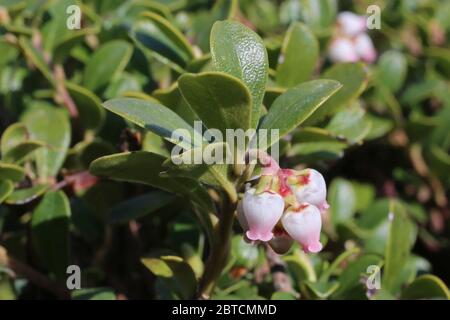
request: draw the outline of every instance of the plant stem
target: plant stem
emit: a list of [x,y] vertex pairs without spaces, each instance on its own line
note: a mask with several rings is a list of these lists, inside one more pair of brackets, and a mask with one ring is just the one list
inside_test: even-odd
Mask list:
[[19,261],[14,258],[7,253],[6,249],[0,246],[0,265],[6,267],[10,269],[14,272],[14,275],[20,275],[24,277],[37,286],[46,290],[52,293],[60,299],[70,299],[70,293],[68,289],[63,285],[58,282],[54,281],[50,279],[45,275],[40,273],[31,267],[26,264]]
[[210,254],[205,265],[205,270],[202,279],[201,279],[197,296],[198,299],[209,299],[222,272],[226,265],[230,253],[232,228],[237,202],[226,199],[224,204],[224,208],[221,219],[219,221],[216,226],[216,232]]
[[[222,183],[228,196],[224,201],[222,215],[216,227],[216,235],[214,238],[211,252],[205,265],[205,270],[202,278],[200,282],[197,298],[202,299],[209,299],[215,287],[217,281],[226,265],[230,251],[231,243],[231,237],[234,215],[237,205],[238,198],[235,190],[235,186],[231,186],[226,183]],[[249,150],[249,157],[257,157],[263,166],[263,175],[273,175],[279,172],[280,168],[277,162],[273,159],[265,151],[259,150]],[[245,182],[241,180],[238,184]],[[252,165],[251,170],[255,167]],[[244,172],[238,172],[241,174]]]

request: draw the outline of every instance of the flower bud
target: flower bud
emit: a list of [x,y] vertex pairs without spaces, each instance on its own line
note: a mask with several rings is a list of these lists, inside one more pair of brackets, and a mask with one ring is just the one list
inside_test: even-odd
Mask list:
[[248,230],[245,235],[252,241],[260,240],[263,241],[268,241],[272,239],[273,235],[272,229],[273,229],[282,215],[284,210],[284,200],[279,194],[266,191],[255,195],[255,189],[249,189],[245,194],[242,203],[243,215],[248,226]]
[[356,52],[355,45],[350,39],[338,37],[331,44],[329,50],[329,56],[332,61],[337,63],[342,62],[355,62],[359,60],[359,58]]
[[342,33],[346,35],[351,37],[359,34],[365,31],[366,27],[366,19],[362,16],[357,15],[351,12],[343,12],[338,15],[337,20],[339,26]]
[[359,57],[364,61],[370,63],[374,62],[377,56],[377,54],[372,42],[369,36],[365,33],[358,35],[355,40],[355,50]]
[[328,209],[328,205],[326,200],[327,192],[326,183],[322,175],[317,170],[311,169],[306,169],[299,174],[295,175],[293,180],[292,178],[288,180],[291,189],[294,193],[296,198],[299,203],[303,203],[305,202],[314,205],[322,211]]
[[285,213],[282,218],[282,224],[287,233],[295,240],[299,242],[305,252],[318,253],[322,248],[322,244],[320,243],[321,221],[321,215],[318,208],[308,203],[302,203],[297,210],[291,210]]
[[292,238],[288,235],[282,226],[280,222],[274,229],[273,231],[274,233],[274,237],[268,242],[269,246],[273,249],[273,251],[280,255],[283,254],[287,253],[291,247],[293,243],[293,242]]

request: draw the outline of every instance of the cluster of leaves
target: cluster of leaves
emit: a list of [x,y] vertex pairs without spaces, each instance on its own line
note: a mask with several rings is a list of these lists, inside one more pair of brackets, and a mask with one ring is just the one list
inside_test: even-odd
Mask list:
[[[444,270],[440,275],[450,280],[448,260],[433,260],[443,252],[448,252],[450,169],[450,101],[449,90],[450,52],[448,48],[450,3],[443,1],[376,1],[381,9],[381,29],[369,32],[380,55],[374,66],[360,63],[331,64],[325,57],[339,10],[351,10],[363,15],[371,1],[344,2],[339,8],[336,0],[191,0],[150,0],[104,1],[86,0],[0,1],[0,299],[66,297],[70,294],[65,287],[67,265],[80,265],[83,289],[71,292],[73,299],[156,298],[193,298],[204,277],[207,258],[222,239],[221,229],[216,227],[223,215],[223,199],[237,200],[243,180],[231,165],[173,165],[169,157],[175,143],[190,153],[199,146],[173,139],[172,131],[182,128],[194,134],[193,121],[201,119],[207,128],[228,129],[280,129],[280,158],[284,167],[306,166],[319,168],[330,182],[329,199],[331,207],[323,236],[324,251],[317,255],[305,255],[297,245],[281,258],[264,248],[243,243],[239,226],[232,226],[231,255],[227,259],[212,297],[220,299],[327,299],[347,299],[450,298],[445,282],[432,274],[432,268]],[[68,30],[66,9],[75,3],[82,9],[81,29]],[[381,286],[369,290],[366,283],[381,278]],[[273,265],[279,265],[283,271],[270,272]],[[32,268],[44,277],[37,280]]]

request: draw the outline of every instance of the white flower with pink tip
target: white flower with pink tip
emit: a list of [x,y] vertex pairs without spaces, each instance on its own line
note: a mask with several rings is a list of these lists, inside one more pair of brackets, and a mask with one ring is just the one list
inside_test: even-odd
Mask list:
[[337,26],[335,34],[332,39],[329,48],[329,58],[334,62],[350,62],[363,61],[368,63],[372,63],[376,60],[377,54],[372,41],[366,32],[366,20],[363,16],[359,16],[351,12],[341,12],[337,18]]
[[345,11],[340,13],[337,17],[337,22],[338,26],[345,35],[350,36],[355,36],[362,33],[366,30],[366,19],[362,16],[357,15],[351,12]]
[[286,231],[294,240],[298,241],[306,253],[310,252],[315,253],[321,251],[322,247],[320,240],[321,224],[322,226],[321,215],[319,209],[313,205],[306,203],[302,203],[298,208],[294,208],[290,210],[283,215],[282,222],[283,226]]
[[272,158],[263,169],[259,182],[255,187],[247,189],[237,207],[237,218],[244,231],[244,238],[250,242],[260,241],[267,242],[278,254],[284,254],[289,250],[293,242],[297,241],[306,253],[316,253],[321,251],[320,235],[322,224],[321,213],[328,209],[326,184],[323,177],[317,170],[307,169],[300,171],[279,168],[278,164]]
[[251,189],[246,192],[242,201],[244,214],[248,227],[246,234],[247,238],[253,241],[259,240],[262,241],[270,241],[273,237],[273,229],[283,214],[284,208],[284,200],[279,194],[266,191],[255,195],[255,189]]

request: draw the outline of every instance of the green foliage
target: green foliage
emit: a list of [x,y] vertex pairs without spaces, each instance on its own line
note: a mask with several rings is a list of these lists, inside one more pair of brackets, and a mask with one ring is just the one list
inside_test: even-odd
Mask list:
[[63,110],[56,109],[55,107],[44,104],[35,104],[23,115],[22,119],[29,132],[30,138],[47,143],[47,148],[42,148],[35,152],[37,171],[38,175],[44,179],[56,176],[63,163],[67,153],[71,138],[71,131],[68,116]]
[[66,275],[66,269],[69,262],[69,231],[70,207],[69,202],[65,194],[59,190],[55,192],[47,192],[38,206],[33,213],[31,222],[32,234],[32,242],[39,257],[43,264],[59,279],[65,279]]
[[126,66],[132,54],[132,46],[127,42],[120,40],[116,40],[104,44],[91,56],[85,67],[83,75],[83,85],[88,89],[92,91],[97,91],[103,87],[121,73]]
[[[296,85],[309,79],[317,63],[319,52],[319,46],[318,41],[306,25],[299,24],[293,24],[287,32],[280,53],[280,61],[278,62],[276,74],[278,84],[285,87],[291,87]],[[297,72],[291,72],[294,68]]]
[[[259,129],[278,129],[280,138],[287,134],[297,127],[315,111],[322,104],[341,87],[340,82],[329,80],[314,80],[309,82],[303,83],[286,91],[275,100],[270,108],[268,113],[264,118]],[[269,146],[276,142],[272,140],[268,144]]]
[[216,70],[224,72],[241,79],[248,87],[252,95],[252,104],[251,125],[254,129],[257,126],[268,76],[268,63],[267,52],[261,39],[258,35],[248,28],[239,23],[231,21],[215,22],[211,32],[211,56],[213,65]]
[[209,73],[202,73],[198,75],[188,74],[182,75],[179,80],[179,87],[180,91],[187,103],[202,121],[207,128],[215,129],[219,129],[225,138],[226,133],[226,129],[241,129],[246,130],[250,128],[250,124],[252,107],[252,99],[249,91],[245,85],[238,79],[224,73],[214,72]]

